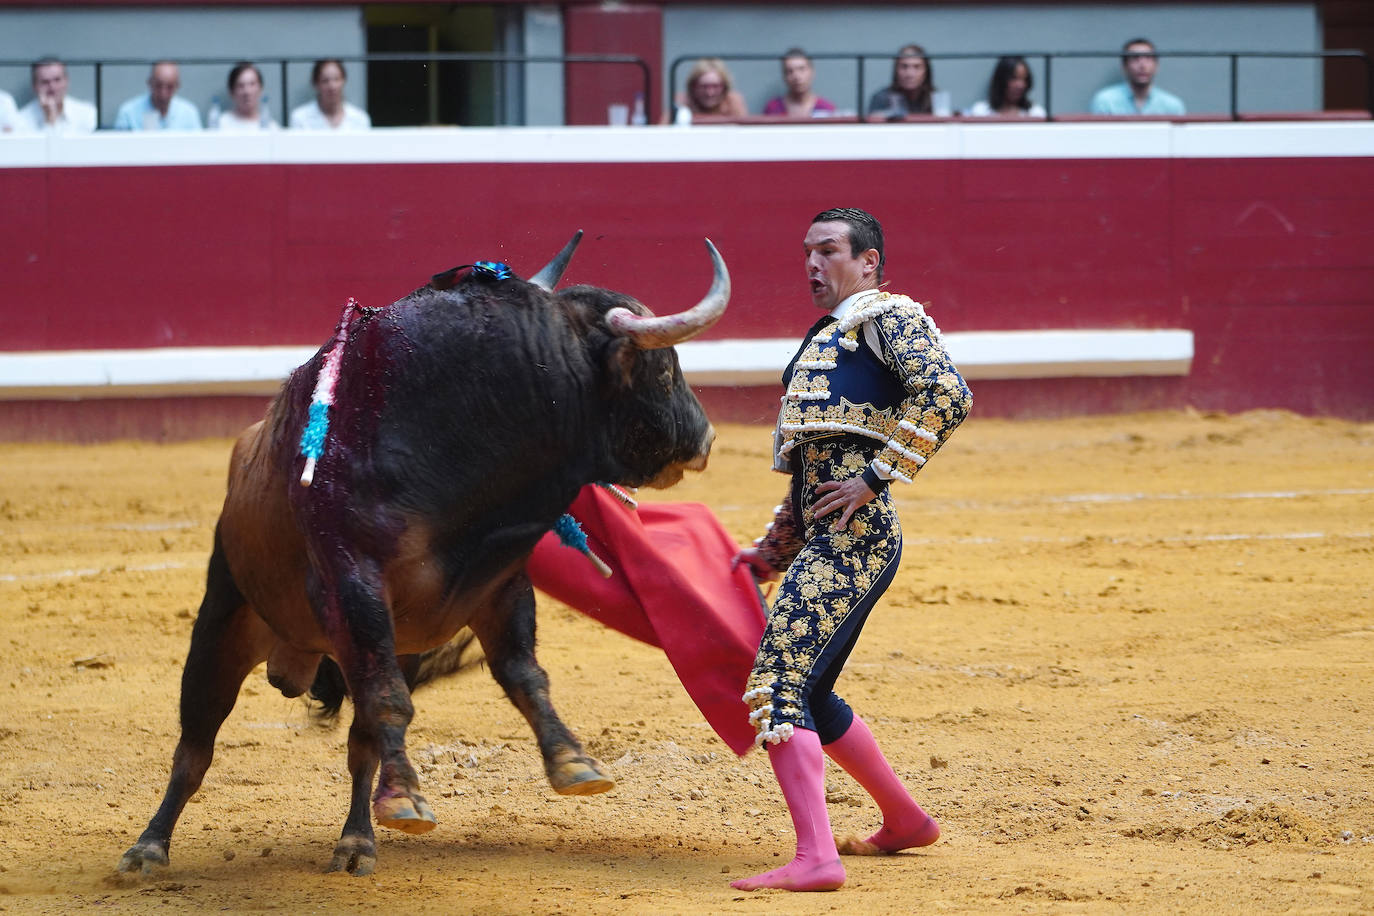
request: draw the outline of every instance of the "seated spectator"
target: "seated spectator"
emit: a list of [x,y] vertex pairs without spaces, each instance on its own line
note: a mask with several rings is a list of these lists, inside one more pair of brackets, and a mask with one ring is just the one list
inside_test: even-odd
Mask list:
[[370,116],[363,110],[347,102],[343,95],[347,77],[343,62],[336,59],[323,59],[315,62],[312,70],[311,81],[316,93],[316,99],[292,110],[289,120],[289,128],[296,129],[359,131],[372,128]]
[[0,134],[14,132],[18,114],[18,110],[12,96],[0,89]]
[[263,84],[261,73],[253,63],[241,62],[230,71],[227,85],[232,97],[232,108],[219,114],[210,127],[225,132],[246,133],[277,129],[278,125],[262,104]]
[[895,120],[910,114],[927,114],[932,113],[933,69],[923,48],[915,43],[902,46],[894,60],[892,80],[889,86],[875,93],[869,101],[868,112],[870,117],[883,117]]
[[95,132],[97,125],[97,113],[94,105],[68,96],[69,79],[66,66],[59,58],[47,57],[36,61],[31,68],[32,84],[35,98],[18,112],[15,122],[15,131],[28,133],[81,134]]
[[[675,123],[687,124],[699,116],[713,116],[727,118],[736,118],[748,115],[747,105],[742,95],[734,90],[732,76],[720,58],[702,58],[695,63],[687,78],[687,91],[676,95],[672,119]],[[668,123],[669,115],[666,111],[662,123]]]
[[180,86],[179,66],[172,61],[159,61],[153,64],[148,81],[149,92],[125,102],[119,109],[114,124],[114,129],[132,131],[159,130],[199,131],[202,125],[198,110],[190,102],[176,96]]
[[835,112],[835,106],[828,100],[815,94],[812,90],[814,67],[811,58],[800,48],[793,48],[784,53],[782,60],[782,72],[787,91],[785,95],[772,98],[766,104],[762,114],[773,116],[809,117],[823,117]]
[[1029,93],[1033,86],[1033,79],[1027,63],[1022,56],[1003,56],[998,60],[990,80],[987,99],[977,102],[964,112],[965,116],[976,117],[1005,116],[1021,116],[1033,118],[1046,118],[1046,110],[1041,106],[1030,101]]
[[1090,110],[1094,114],[1117,115],[1155,115],[1180,116],[1186,113],[1184,103],[1176,96],[1152,85],[1158,68],[1158,57],[1154,45],[1148,39],[1138,38],[1127,42],[1124,46],[1121,60],[1125,81],[1101,89],[1093,97]]

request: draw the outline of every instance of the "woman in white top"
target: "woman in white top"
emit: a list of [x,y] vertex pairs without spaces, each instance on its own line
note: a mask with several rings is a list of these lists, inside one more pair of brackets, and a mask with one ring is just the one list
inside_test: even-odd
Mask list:
[[278,125],[262,104],[263,82],[261,73],[253,63],[241,62],[230,71],[227,85],[232,99],[232,108],[221,113],[208,127],[226,132],[246,133],[277,129]]
[[371,128],[370,117],[366,112],[346,101],[344,97],[344,88],[347,77],[343,63],[336,59],[324,59],[315,62],[312,71],[311,81],[316,93],[315,100],[292,110],[288,126],[293,129],[334,130],[367,130]]
[[18,116],[18,110],[12,96],[0,89],[0,133],[9,133],[14,131]]
[[1029,94],[1034,82],[1025,58],[1017,56],[1004,56],[998,60],[990,80],[987,99],[976,103],[964,112],[965,116],[978,117],[1003,116],[1018,116],[1044,119],[1047,113],[1040,105],[1032,103]]

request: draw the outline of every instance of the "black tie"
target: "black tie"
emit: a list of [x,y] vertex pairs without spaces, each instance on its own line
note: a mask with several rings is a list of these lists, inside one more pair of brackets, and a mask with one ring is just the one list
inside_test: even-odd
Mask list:
[[796,362],[800,359],[813,337],[823,329],[837,320],[834,316],[827,314],[814,323],[804,338],[800,347],[789,362],[784,370],[782,377],[782,384],[785,389],[789,386]]

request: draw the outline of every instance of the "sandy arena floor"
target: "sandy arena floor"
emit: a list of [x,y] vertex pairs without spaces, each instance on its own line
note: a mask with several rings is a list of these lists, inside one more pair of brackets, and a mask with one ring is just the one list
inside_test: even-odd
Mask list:
[[[216,762],[173,837],[171,868],[146,880],[116,876],[114,866],[161,799],[176,735],[176,695],[227,465],[229,442],[0,447],[0,912],[193,910],[514,914],[1048,912],[1372,912],[1374,896],[1374,426],[1264,413],[1229,416],[1174,413],[1048,422],[969,421],[914,486],[899,491],[908,545],[900,576],[869,624],[839,689],[868,720],[912,791],[941,821],[946,835],[931,849],[882,859],[848,859],[849,884],[836,894],[737,893],[727,883],[790,857],[791,827],[762,754],[736,759],[703,723],[660,654],[548,601],[541,602],[541,656],[563,716],[620,782],[609,795],[562,799],[547,788],[528,727],[482,668],[418,693],[409,744],[440,827],[419,838],[380,830],[378,872],[367,878],[323,874],[346,811],[345,730],[312,727],[301,702],[284,699],[255,671],[220,736]],[[768,429],[725,427],[709,471],[660,496],[709,503],[742,542],[759,533],[785,482],[767,470]],[[854,782],[833,767],[827,776],[833,823],[840,833],[872,830],[877,813]]]

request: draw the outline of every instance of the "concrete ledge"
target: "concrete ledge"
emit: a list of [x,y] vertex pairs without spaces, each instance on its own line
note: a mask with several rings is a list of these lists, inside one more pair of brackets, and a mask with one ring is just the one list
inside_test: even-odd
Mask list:
[[[34,400],[223,395],[272,395],[291,371],[314,355],[316,347],[276,346],[13,352],[0,352],[0,400]],[[1188,375],[1193,355],[1193,333],[1185,329],[1155,330],[1071,330],[955,332],[944,335],[953,361],[968,380]],[[743,386],[778,385],[780,373],[799,344],[795,338],[692,341],[678,347],[684,372],[692,386]]]
[[703,124],[689,128],[627,127],[490,127],[380,128],[339,137],[323,131],[280,131],[252,134],[99,131],[79,136],[22,135],[9,137],[0,146],[0,168],[160,167],[265,164],[705,162],[856,161],[1195,158],[1238,158],[1368,156],[1374,144],[1374,120],[1322,120],[1210,123],[1215,115],[1184,118],[1197,123],[1175,123],[1136,116],[1107,118],[1064,115],[1051,122],[1019,120],[1015,126],[978,119],[937,120],[932,123],[825,123],[824,119],[778,124]]
[[0,353],[0,400],[77,399],[108,397],[158,397],[171,395],[270,395],[276,392],[287,375],[313,355],[317,347],[206,347],[18,352]]

